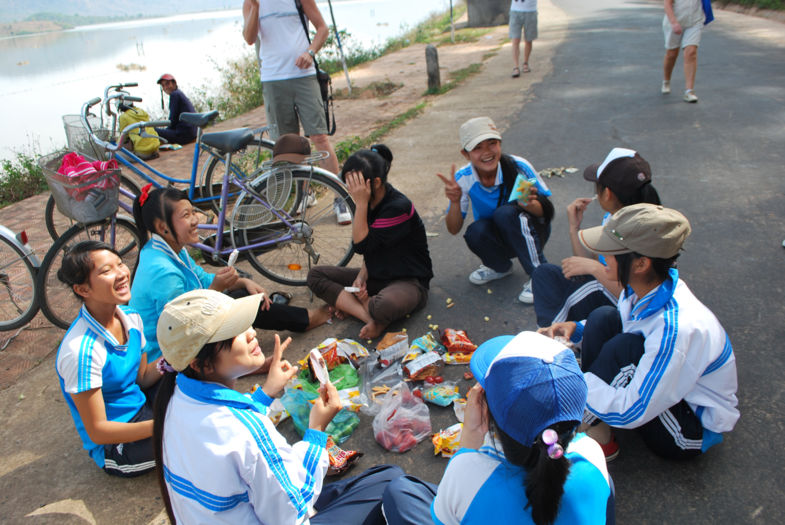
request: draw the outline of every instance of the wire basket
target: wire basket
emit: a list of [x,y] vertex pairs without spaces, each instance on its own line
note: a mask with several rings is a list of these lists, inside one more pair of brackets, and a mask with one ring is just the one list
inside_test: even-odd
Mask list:
[[88,223],[100,221],[116,213],[119,206],[119,169],[97,170],[75,176],[67,176],[57,172],[66,153],[61,151],[41,157],[38,162],[44,174],[58,209],[62,214],[77,222]]
[[246,204],[238,204],[232,218],[232,223],[235,227],[243,229],[254,228],[279,220],[272,212],[271,208],[289,213],[293,215],[292,211],[296,208],[298,197],[298,189],[293,186],[292,173],[289,167],[271,169],[249,185],[268,203],[269,207],[249,198]]
[[[96,159],[107,160],[109,153],[92,141],[89,133],[82,121],[80,115],[63,115],[62,119],[65,131],[67,143],[67,148],[84,156]],[[101,123],[99,118],[94,115],[88,115],[88,122],[95,135],[101,140],[108,141],[110,134],[110,130],[105,128],[100,127]]]

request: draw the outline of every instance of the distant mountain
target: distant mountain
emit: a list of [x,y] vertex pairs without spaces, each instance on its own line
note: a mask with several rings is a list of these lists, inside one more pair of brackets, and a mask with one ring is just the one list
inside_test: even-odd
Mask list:
[[0,0],[0,22],[6,23],[23,20],[31,15],[39,13],[54,13],[68,15],[91,16],[135,16],[139,15],[148,16],[158,16],[226,9],[238,9],[242,7],[242,0],[167,0],[163,2],[159,0],[136,0],[121,2],[109,2],[105,0]]

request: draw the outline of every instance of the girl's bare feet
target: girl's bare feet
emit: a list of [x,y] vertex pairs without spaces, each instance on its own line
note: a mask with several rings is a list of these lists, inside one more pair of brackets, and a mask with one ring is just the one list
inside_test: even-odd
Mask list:
[[311,329],[321,325],[327,322],[332,316],[332,308],[325,304],[323,306],[313,309],[308,309],[309,323],[307,329]]
[[341,310],[336,307],[330,307],[331,314],[338,320],[342,320],[346,319],[347,314]]
[[381,324],[371,319],[360,331],[358,336],[362,339],[374,339],[380,336],[382,332],[386,327],[386,325]]

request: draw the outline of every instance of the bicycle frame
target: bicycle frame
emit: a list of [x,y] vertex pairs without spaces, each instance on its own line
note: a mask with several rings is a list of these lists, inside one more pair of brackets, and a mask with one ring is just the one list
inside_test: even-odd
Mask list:
[[[8,228],[0,224],[0,235],[20,249],[27,259],[29,260],[33,267],[38,268],[42,265],[36,256],[33,250],[28,243],[22,241],[17,234]],[[0,270],[4,270],[1,267]]]

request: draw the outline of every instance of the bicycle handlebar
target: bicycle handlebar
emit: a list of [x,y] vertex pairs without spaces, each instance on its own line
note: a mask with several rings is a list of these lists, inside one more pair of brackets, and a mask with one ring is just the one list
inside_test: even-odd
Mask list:
[[82,107],[81,118],[83,125],[89,134],[92,141],[97,145],[105,150],[113,153],[122,148],[126,136],[132,131],[136,129],[150,127],[167,127],[172,123],[168,120],[163,120],[142,122],[138,122],[130,125],[123,129],[120,136],[115,144],[103,140],[96,136],[92,128],[89,123],[87,118],[90,113],[90,108],[101,102],[100,97],[96,97],[84,103]]

